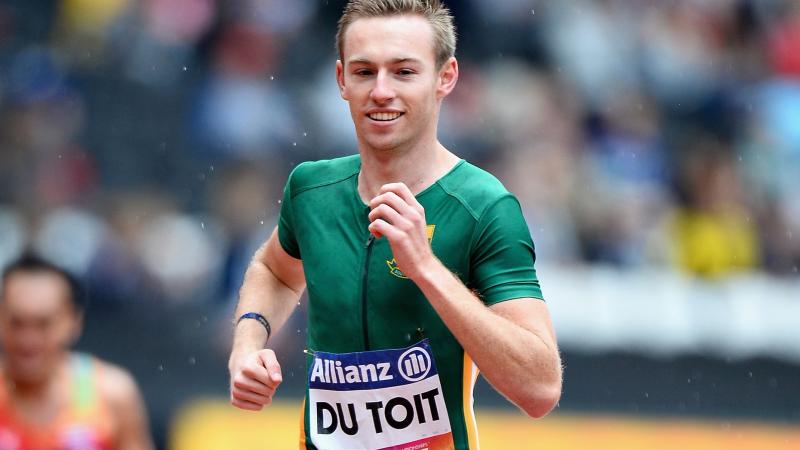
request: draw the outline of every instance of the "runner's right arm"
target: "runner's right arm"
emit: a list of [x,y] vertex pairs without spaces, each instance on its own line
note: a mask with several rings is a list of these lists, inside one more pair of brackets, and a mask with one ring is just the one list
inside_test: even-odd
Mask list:
[[[303,271],[302,261],[291,256],[285,252],[278,239],[277,228],[255,254],[245,274],[244,282],[240,290],[239,301],[235,315],[235,319],[248,312],[255,312],[264,316],[270,323],[273,335],[283,326],[296,305],[305,287],[305,279]],[[234,338],[229,363],[231,382],[231,402],[234,406],[248,410],[259,410],[270,404],[273,395],[282,378],[280,367],[273,351],[264,348],[267,343],[267,331],[257,320],[243,320],[234,327]]]

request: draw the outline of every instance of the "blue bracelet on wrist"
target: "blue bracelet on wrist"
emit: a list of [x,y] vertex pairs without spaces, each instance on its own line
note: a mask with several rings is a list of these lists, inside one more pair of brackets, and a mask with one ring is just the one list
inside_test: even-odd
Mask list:
[[240,323],[243,319],[252,319],[258,321],[266,329],[267,333],[267,340],[271,335],[271,327],[269,323],[266,318],[262,315],[258,313],[254,312],[248,312],[239,317],[236,323]]

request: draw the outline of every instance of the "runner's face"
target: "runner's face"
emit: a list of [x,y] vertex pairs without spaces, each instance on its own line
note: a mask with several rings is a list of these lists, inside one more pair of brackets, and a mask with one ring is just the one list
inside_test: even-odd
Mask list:
[[433,28],[423,17],[411,15],[393,17],[366,18],[358,19],[350,24],[345,33],[343,49],[343,61],[337,62],[337,77],[343,98],[349,103],[352,118],[360,142],[374,149],[385,150],[412,146],[424,138],[435,138],[440,100],[450,92],[457,76],[457,67],[454,59],[445,64],[442,70],[437,70],[435,61]]
[[80,326],[80,317],[69,299],[69,288],[67,282],[58,275],[50,272],[18,272],[10,275],[2,291],[3,296],[0,302],[0,338],[5,356],[5,368],[9,375],[18,383],[40,383],[54,369],[60,358],[77,337]]

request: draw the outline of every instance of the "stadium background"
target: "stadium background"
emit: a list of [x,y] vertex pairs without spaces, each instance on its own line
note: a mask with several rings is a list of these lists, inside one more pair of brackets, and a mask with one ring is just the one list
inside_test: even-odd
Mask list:
[[[484,383],[476,392],[485,448],[800,448],[800,102],[800,8],[796,2],[772,0],[598,1],[450,0],[459,31],[461,81],[445,104],[440,127],[442,142],[463,157],[497,174],[520,198],[537,246],[541,281],[554,318],[566,365],[564,394],[557,412],[540,422],[526,421]],[[300,161],[354,153],[353,127],[333,80],[333,29],[344,1],[300,0],[4,0],[0,5],[0,266],[29,246],[80,275],[89,288],[91,303],[80,348],[129,368],[142,385],[160,449],[285,448],[295,436],[303,381],[304,304],[275,340],[285,379],[276,407],[261,415],[241,415],[226,406],[226,362],[235,294],[250,254],[273,227],[282,185],[289,170]]]

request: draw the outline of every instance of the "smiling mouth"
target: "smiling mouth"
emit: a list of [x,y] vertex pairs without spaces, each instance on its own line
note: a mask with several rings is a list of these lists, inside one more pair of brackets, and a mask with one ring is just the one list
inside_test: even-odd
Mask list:
[[402,116],[405,113],[397,112],[380,112],[368,114],[368,117],[372,120],[382,122],[386,122],[390,121],[395,120]]

